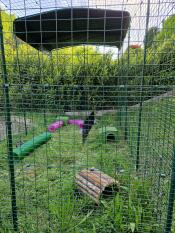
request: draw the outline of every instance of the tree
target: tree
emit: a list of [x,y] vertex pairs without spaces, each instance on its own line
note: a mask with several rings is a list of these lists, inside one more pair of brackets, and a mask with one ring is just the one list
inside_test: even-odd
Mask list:
[[151,27],[145,35],[144,40],[144,44],[146,44],[147,48],[151,47],[153,45],[154,41],[155,38],[159,31],[160,30],[156,27]]

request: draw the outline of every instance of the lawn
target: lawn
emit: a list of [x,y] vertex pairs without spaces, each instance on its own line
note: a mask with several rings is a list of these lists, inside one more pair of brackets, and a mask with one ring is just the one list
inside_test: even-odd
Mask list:
[[[124,117],[121,122],[117,113],[109,113],[98,119],[91,131],[86,143],[83,146],[79,128],[72,125],[67,125],[53,133],[52,139],[19,162],[15,163],[16,188],[19,225],[20,232],[38,233],[55,232],[65,233],[69,232],[84,233],[127,233],[131,232],[139,233],[162,232],[162,228],[165,222],[168,193],[167,191],[169,186],[172,145],[172,128],[169,126],[174,125],[175,115],[172,111],[170,101],[164,100],[157,103],[148,103],[143,108],[141,129],[140,160],[140,167],[137,173],[135,168],[137,139],[138,115],[138,108],[128,108],[128,141],[124,137]],[[78,192],[75,182],[75,175],[84,168],[90,168],[95,167],[119,181],[120,185],[120,190],[113,198],[107,199],[102,199],[99,205],[95,204],[89,197]],[[9,179],[6,146],[6,139],[0,143],[1,156],[0,161],[0,233],[12,232]],[[14,147],[19,140],[26,141],[34,136],[47,130],[47,125],[55,120],[56,115],[46,112],[47,122],[42,113],[27,113],[27,118],[31,119],[33,126],[28,135],[21,134],[14,136]],[[98,134],[98,130],[102,125],[118,127],[118,135],[116,143],[103,143]]]

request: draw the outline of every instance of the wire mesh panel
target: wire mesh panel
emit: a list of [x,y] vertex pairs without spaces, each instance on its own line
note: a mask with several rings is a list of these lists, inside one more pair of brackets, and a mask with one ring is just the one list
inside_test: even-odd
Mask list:
[[175,18],[174,14],[175,4],[171,1],[138,1],[92,1],[9,1],[3,0],[1,6],[0,32],[1,52],[0,126],[0,232],[67,232],[86,233],[90,232],[107,233],[151,233],[167,233],[175,231],[173,210],[175,189],[175,143],[174,139],[175,127],[175,87],[174,83],[175,65]]

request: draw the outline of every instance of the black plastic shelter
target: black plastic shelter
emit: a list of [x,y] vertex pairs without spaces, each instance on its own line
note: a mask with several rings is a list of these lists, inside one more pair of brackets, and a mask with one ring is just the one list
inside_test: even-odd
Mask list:
[[29,44],[33,47],[40,50],[46,50],[51,51],[51,50],[68,46],[73,46],[82,44],[103,45],[115,46],[120,48],[126,35],[130,22],[130,16],[129,12],[125,11],[108,10],[104,9],[82,8],[66,8],[64,9],[59,9],[19,18],[14,21],[14,31],[17,36],[22,40]]

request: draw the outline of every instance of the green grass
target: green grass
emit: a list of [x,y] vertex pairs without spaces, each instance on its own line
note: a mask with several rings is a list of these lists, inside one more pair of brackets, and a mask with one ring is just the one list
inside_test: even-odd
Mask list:
[[[169,124],[173,124],[174,118],[165,119],[170,110],[165,100],[161,102],[144,106],[142,124],[140,154],[140,170],[136,173],[135,169],[138,116],[138,109],[130,110],[128,117],[130,138],[126,141],[124,140],[123,123],[120,124],[117,114],[108,114],[103,116],[93,128],[85,145],[82,145],[80,132],[78,128],[71,125],[65,126],[56,132],[48,143],[42,146],[18,163],[15,164],[16,185],[19,227],[21,233],[41,233],[54,232],[66,233],[70,232],[83,233],[150,233],[161,232],[161,228],[164,221],[159,219],[165,216],[165,211],[167,203],[167,198],[170,173],[168,171],[168,166],[170,169],[171,162],[170,158],[166,163],[166,159],[171,157],[171,148],[172,142]],[[75,174],[84,168],[89,168],[94,167],[99,169],[114,178],[120,182],[120,190],[115,197],[108,200],[102,200],[98,206],[85,195],[76,192],[75,178]],[[9,179],[6,146],[5,139],[0,146],[1,155],[0,164],[0,233],[12,232]],[[14,136],[14,148],[17,141],[21,139],[25,141],[46,130],[45,123],[47,125],[55,119],[55,115],[47,114],[47,122],[44,122],[42,114],[36,113],[28,113],[27,117],[31,119],[33,123],[33,127],[27,136],[21,135]],[[103,125],[116,126],[119,130],[118,143],[103,144],[98,137],[98,128]],[[165,177],[159,179],[161,173],[165,173]],[[163,137],[169,139],[163,141]],[[166,124],[162,124],[166,119]],[[164,196],[160,196],[163,192]]]

